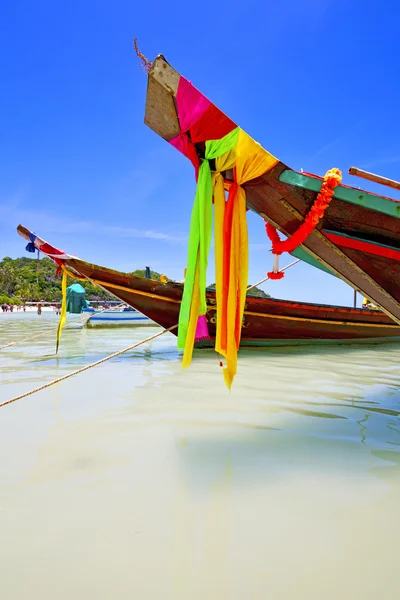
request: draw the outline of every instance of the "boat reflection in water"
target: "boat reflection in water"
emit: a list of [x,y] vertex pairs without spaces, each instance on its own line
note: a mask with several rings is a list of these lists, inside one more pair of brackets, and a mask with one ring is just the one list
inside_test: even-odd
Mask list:
[[155,322],[143,314],[131,307],[127,307],[114,309],[103,309],[83,308],[81,315],[81,320],[84,326],[125,326],[127,325],[137,327],[159,326]]

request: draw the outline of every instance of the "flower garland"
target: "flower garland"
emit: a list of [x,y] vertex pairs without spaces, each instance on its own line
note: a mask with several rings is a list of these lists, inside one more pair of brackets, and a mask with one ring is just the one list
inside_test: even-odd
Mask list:
[[342,178],[342,174],[339,169],[333,168],[326,173],[319,193],[313,204],[311,209],[298,229],[292,236],[283,241],[281,240],[275,227],[267,221],[265,226],[267,234],[272,244],[272,252],[275,256],[273,271],[267,273],[270,279],[278,280],[284,278],[284,272],[279,271],[279,256],[284,252],[291,253],[300,245],[304,242],[309,235],[315,228],[324,215],[327,208],[333,196],[334,190],[341,182]]

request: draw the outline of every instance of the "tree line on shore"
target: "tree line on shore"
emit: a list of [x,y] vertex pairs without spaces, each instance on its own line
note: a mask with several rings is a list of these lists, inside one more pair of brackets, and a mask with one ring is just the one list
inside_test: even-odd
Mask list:
[[[40,259],[24,257],[13,259],[6,256],[0,263],[0,304],[12,304],[17,305],[26,302],[61,302],[61,276],[56,274],[57,267],[53,261],[46,257]],[[86,298],[91,301],[111,300],[115,298],[106,291],[86,281],[84,285],[86,292]],[[252,296],[264,297],[270,296],[258,288],[254,288],[250,291]],[[130,274],[140,277],[146,277],[146,270],[136,270]],[[161,275],[154,271],[150,271],[151,279],[160,280]],[[67,285],[74,283],[74,279],[68,277]],[[212,284],[209,289],[215,288],[215,284]]]
[[[56,274],[57,266],[53,261],[46,257],[39,260],[34,258],[23,257],[15,259],[6,256],[0,263],[0,303],[17,305],[26,302],[36,302],[40,301],[51,302],[61,302],[61,275]],[[83,284],[86,291],[86,297],[89,301],[104,300],[114,300],[114,296],[87,281]],[[132,273],[137,276],[145,277],[145,270],[138,270]],[[161,278],[159,273],[151,271],[151,277],[155,279]],[[75,282],[73,278],[68,277],[67,286]]]

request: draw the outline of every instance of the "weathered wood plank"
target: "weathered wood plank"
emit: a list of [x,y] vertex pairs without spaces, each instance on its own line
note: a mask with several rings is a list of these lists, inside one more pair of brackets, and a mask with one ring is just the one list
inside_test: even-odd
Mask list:
[[169,91],[162,86],[157,80],[150,76],[148,80],[145,115],[145,124],[151,128],[156,133],[167,141],[169,141],[179,135],[180,131],[176,108],[174,98]]
[[149,76],[155,80],[167,91],[174,96],[176,96],[177,91],[180,77],[179,73],[169,65],[165,59],[160,54],[154,62],[151,70]]

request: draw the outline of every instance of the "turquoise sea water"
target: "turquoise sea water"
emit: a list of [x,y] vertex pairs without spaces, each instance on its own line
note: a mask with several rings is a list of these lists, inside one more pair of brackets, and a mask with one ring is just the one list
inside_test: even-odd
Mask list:
[[[397,576],[400,492],[400,345],[384,345],[254,350],[241,351],[238,374],[231,393],[226,390],[216,357],[208,350],[196,352],[192,367],[182,372],[174,336],[167,334],[155,341],[57,385],[0,409],[0,597],[5,599],[138,598],[259,600],[266,598],[398,598]],[[99,359],[157,332],[154,328],[81,329],[76,321],[65,328],[58,357],[54,356],[55,334],[0,351],[0,402]],[[57,327],[55,314],[0,314],[0,345]]]

